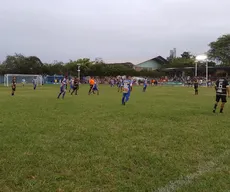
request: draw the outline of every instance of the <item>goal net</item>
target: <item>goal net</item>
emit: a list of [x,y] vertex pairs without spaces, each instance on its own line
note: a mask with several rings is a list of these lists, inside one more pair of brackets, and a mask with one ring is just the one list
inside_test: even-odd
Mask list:
[[26,84],[32,84],[34,78],[35,80],[36,78],[37,85],[42,85],[43,81],[43,77],[41,75],[37,75],[21,74],[5,74],[4,77],[4,86],[10,86],[12,82],[13,77],[16,77],[16,83],[19,84],[21,83]]

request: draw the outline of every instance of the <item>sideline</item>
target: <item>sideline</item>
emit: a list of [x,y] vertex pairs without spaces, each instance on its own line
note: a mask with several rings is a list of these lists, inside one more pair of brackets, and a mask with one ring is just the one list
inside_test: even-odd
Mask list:
[[225,152],[216,158],[208,162],[203,165],[200,165],[197,172],[190,174],[189,175],[180,177],[179,179],[174,181],[170,181],[168,184],[163,187],[161,187],[154,191],[155,192],[172,192],[176,190],[180,189],[184,186],[191,184],[194,180],[195,179],[206,174],[207,173],[211,172],[214,170],[218,169],[218,164],[220,164],[223,159],[228,157],[229,155],[230,157],[230,150],[226,150]]

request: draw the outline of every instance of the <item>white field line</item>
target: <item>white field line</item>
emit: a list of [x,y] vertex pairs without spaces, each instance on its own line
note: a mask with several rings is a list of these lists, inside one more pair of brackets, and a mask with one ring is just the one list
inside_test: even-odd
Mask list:
[[188,185],[194,181],[194,179],[195,179],[206,174],[207,173],[211,172],[216,169],[223,159],[224,159],[229,156],[230,156],[230,150],[228,150],[216,158],[213,159],[213,160],[206,163],[204,165],[200,165],[197,172],[190,174],[186,176],[181,176],[178,180],[172,181],[171,181],[166,185],[163,187],[158,188],[155,192],[172,192],[176,190],[180,189],[184,186]]

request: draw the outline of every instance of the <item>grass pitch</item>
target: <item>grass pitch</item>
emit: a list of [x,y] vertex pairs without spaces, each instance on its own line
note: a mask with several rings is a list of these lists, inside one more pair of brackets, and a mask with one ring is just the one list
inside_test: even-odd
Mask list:
[[32,86],[21,87],[18,85],[15,97],[10,96],[10,88],[0,87],[0,192],[78,192],[103,191],[108,192],[125,191],[147,191],[210,192],[221,192],[230,190],[230,108],[228,102],[223,114],[212,114],[215,94],[214,90],[209,88],[201,88],[198,96],[194,96],[193,88],[179,87],[148,87],[146,94],[141,92],[142,87],[134,87],[130,100],[125,107],[121,105],[121,94],[117,93],[117,89],[106,86],[100,86],[100,95],[87,96],[88,86],[80,86],[79,96],[71,96],[67,93],[65,99],[56,100],[59,86],[47,86],[39,87],[36,91],[32,91]]

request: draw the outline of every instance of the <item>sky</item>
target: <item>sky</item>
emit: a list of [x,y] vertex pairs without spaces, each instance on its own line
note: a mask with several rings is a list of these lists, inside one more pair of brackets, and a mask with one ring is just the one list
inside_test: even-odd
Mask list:
[[0,0],[0,61],[4,60],[6,56],[16,53],[21,53],[27,56],[37,56],[44,62],[51,62],[55,60],[66,62],[70,59],[75,60],[81,58],[89,58],[93,60],[98,57],[102,58],[106,62],[132,62],[136,64],[160,55],[168,58],[170,49],[177,48],[177,57],[184,51],[189,51],[195,55],[205,53],[208,49],[208,45],[211,41],[215,41],[219,36],[230,33],[230,0],[120,0]]

